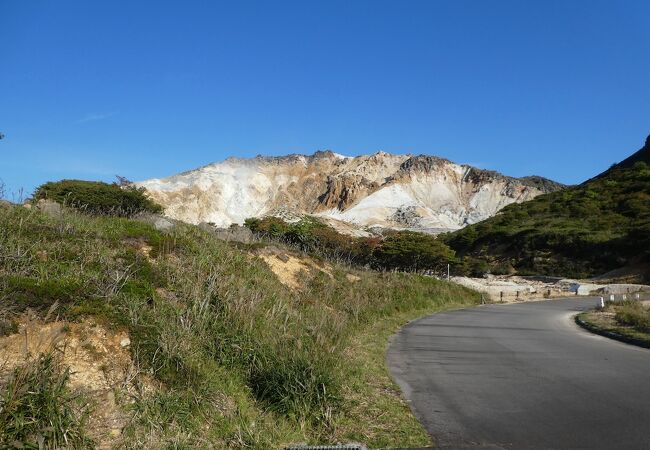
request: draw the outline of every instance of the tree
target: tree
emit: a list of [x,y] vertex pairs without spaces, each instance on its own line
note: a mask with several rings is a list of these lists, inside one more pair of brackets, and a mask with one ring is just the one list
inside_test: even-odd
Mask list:
[[384,269],[393,269],[417,271],[424,270],[442,271],[448,263],[455,263],[455,252],[440,240],[430,235],[414,232],[407,231],[403,232],[397,232],[388,236],[373,253],[374,266]]

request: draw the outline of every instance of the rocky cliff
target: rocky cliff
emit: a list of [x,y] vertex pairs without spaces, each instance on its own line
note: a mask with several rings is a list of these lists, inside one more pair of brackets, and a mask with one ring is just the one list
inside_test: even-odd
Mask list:
[[380,152],[368,156],[346,157],[326,151],[307,156],[295,154],[281,157],[232,158],[167,178],[146,180],[135,184],[145,188],[152,198],[165,207],[166,214],[174,218],[192,223],[211,222],[219,226],[241,223],[247,218],[274,215],[293,217],[310,214],[335,222],[344,222],[358,228],[378,226],[390,228],[415,228],[435,231],[455,229],[488,218],[510,203],[529,200],[540,194],[561,189],[563,185],[538,177],[513,178],[431,156],[396,155]]

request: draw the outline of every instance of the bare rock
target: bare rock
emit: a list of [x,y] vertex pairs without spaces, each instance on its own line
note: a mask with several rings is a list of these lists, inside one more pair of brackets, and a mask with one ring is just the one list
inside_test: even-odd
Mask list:
[[410,227],[417,227],[419,224],[422,218],[418,212],[416,207],[411,205],[412,206],[405,206],[398,208],[396,212],[393,214],[392,219],[395,222],[402,225]]
[[154,228],[159,231],[167,231],[175,227],[175,223],[170,220],[163,217],[158,217],[153,223]]
[[249,228],[242,226],[237,225],[233,225],[228,228],[212,228],[217,238],[227,241],[246,243],[250,243],[256,240],[254,235]]
[[62,207],[59,203],[49,200],[43,199],[39,199],[36,205],[36,208],[45,214],[53,217],[57,217],[61,216],[62,212]]
[[147,213],[142,213],[133,217],[133,219],[152,225],[156,230],[161,231],[169,231],[173,229],[178,223],[178,221],[170,218],[155,214]]

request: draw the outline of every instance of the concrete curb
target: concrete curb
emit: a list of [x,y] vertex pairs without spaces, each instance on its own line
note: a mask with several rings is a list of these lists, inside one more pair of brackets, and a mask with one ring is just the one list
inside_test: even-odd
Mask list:
[[650,341],[623,335],[600,327],[584,320],[580,317],[581,313],[575,316],[575,323],[590,332],[622,342],[632,345],[634,345],[645,348],[650,349]]

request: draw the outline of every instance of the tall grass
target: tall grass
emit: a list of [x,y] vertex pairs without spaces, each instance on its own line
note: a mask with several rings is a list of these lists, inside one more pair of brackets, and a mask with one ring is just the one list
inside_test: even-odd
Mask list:
[[84,429],[88,411],[83,399],[71,392],[67,385],[69,373],[67,368],[62,367],[60,360],[53,353],[47,353],[16,368],[2,387],[0,401],[0,448],[43,448],[48,449],[67,448],[74,449],[93,448],[94,444],[86,435]]

